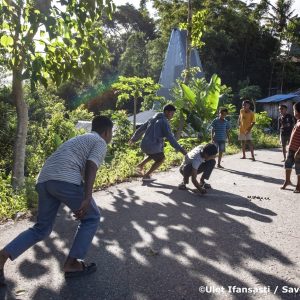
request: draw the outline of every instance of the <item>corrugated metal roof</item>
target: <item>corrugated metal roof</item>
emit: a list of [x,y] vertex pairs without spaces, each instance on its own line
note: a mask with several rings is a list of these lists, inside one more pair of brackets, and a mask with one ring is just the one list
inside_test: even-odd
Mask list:
[[268,97],[257,101],[255,102],[260,103],[274,103],[281,102],[281,101],[290,99],[299,97],[299,95],[295,93],[290,93],[288,94],[279,94]]
[[[144,123],[154,116],[157,112],[153,110],[149,110],[147,111],[141,112],[136,115],[136,124],[139,125],[140,125]],[[131,116],[127,119],[132,122],[133,122],[133,116]]]

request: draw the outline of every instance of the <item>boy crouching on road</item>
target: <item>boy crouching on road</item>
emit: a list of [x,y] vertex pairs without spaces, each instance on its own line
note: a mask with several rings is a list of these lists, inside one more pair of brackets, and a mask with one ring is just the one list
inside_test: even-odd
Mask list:
[[[216,164],[215,157],[218,152],[215,144],[210,143],[204,146],[198,146],[193,149],[186,155],[184,160],[180,168],[180,172],[183,176],[183,182],[177,187],[182,190],[187,189],[185,185],[189,183],[189,177],[192,176],[192,182],[197,189],[203,194],[206,193],[206,188],[210,188],[209,184],[205,183],[205,180],[208,180]],[[197,180],[197,174],[203,173],[200,180],[200,184]]]

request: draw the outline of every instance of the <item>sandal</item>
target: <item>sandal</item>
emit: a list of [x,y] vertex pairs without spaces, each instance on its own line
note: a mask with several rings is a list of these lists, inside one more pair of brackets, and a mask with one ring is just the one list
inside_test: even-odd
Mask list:
[[95,263],[92,263],[87,265],[82,261],[81,263],[83,268],[82,270],[69,272],[65,272],[65,278],[74,278],[83,276],[88,275],[95,272],[97,269],[97,267]]
[[187,188],[185,184],[183,183],[182,183],[178,185],[178,189],[181,190],[187,190]]
[[203,183],[201,186],[205,189],[210,189],[211,187],[211,185],[207,183]]
[[6,286],[4,274],[4,269],[1,269],[0,272],[0,287],[2,287]]

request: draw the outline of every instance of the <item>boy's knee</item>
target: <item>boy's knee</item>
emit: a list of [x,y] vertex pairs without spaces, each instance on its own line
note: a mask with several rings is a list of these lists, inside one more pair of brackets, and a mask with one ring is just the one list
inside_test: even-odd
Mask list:
[[37,223],[31,228],[28,230],[32,230],[34,233],[35,237],[37,241],[41,241],[48,237],[51,234],[52,230],[52,226],[50,225],[45,225]]

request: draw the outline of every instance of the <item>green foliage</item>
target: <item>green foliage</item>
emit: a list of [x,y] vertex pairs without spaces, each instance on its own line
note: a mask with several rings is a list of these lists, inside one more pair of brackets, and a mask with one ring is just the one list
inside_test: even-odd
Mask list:
[[203,132],[207,125],[211,120],[215,114],[218,107],[219,99],[220,95],[221,81],[219,77],[215,73],[211,79],[209,83],[204,78],[200,78],[192,77],[189,83],[189,87],[181,82],[178,82],[181,88],[181,91],[177,86],[173,91],[176,100],[175,104],[179,111],[183,116],[186,122],[190,124],[197,132],[201,131]]
[[141,158],[139,155],[137,150],[132,150],[127,148],[120,150],[120,152],[116,153],[111,163],[104,164],[99,170],[96,178],[94,188],[101,188],[123,181],[127,178],[133,176],[135,173],[135,168],[137,164]]
[[121,75],[127,76],[131,76],[146,77],[148,72],[147,71],[146,64],[147,66],[146,45],[145,34],[141,32],[133,32],[129,37],[126,44],[126,48],[125,52],[121,55],[119,69]]
[[146,102],[145,106],[147,107],[155,101],[159,101],[161,97],[157,97],[155,94],[161,85],[154,83],[153,79],[149,78],[150,77],[145,78],[141,78],[136,76],[132,77],[128,77],[120,76],[117,82],[111,86],[119,93],[118,98],[118,105],[122,104],[127,101],[134,99],[143,98],[143,102]]
[[8,101],[8,96],[6,92],[0,91],[0,121],[1,119],[0,126],[0,145],[1,143],[0,152],[0,169],[4,169],[4,170],[8,171],[12,163],[13,155],[14,134],[16,126],[16,120],[15,111],[12,105]]
[[231,104],[226,104],[222,106],[227,109],[229,114],[230,115],[235,114],[237,110],[235,105],[234,105],[230,103]]
[[259,127],[261,129],[270,128],[271,126],[272,118],[269,117],[267,112],[265,111],[258,113],[255,114],[256,121],[255,126]]
[[[206,24],[207,11],[205,10],[200,10],[193,14],[192,19],[191,39],[191,43],[192,47],[200,48],[206,44],[202,41],[203,32],[204,33],[206,29],[205,23]],[[188,28],[188,24],[186,23],[182,23],[178,26],[182,29],[186,29]]]
[[0,174],[0,220],[3,220],[5,218],[11,218],[18,212],[22,212],[27,210],[28,208],[26,198],[24,194],[24,191],[14,192],[12,188],[10,183],[11,179],[10,176],[6,177],[1,171]]
[[6,58],[9,69],[13,70],[17,70],[22,73],[22,79],[30,79],[32,83],[40,82],[47,87],[47,79],[50,78],[58,85],[69,78],[71,74],[75,75],[83,79],[92,75],[96,65],[103,61],[107,56],[107,51],[103,40],[101,24],[102,12],[104,8],[109,17],[114,9],[114,4],[109,0],[105,1],[105,5],[102,0],[82,1],[61,1],[59,9],[53,1],[18,1],[20,2],[2,0],[0,3],[1,16],[0,21],[0,41],[1,45],[7,52]]
[[112,143],[111,145],[112,153],[119,151],[121,149],[126,148],[126,144],[127,145],[130,138],[133,133],[131,123],[128,119],[128,115],[127,115],[126,111],[115,111],[111,116],[111,118],[114,124],[115,129],[114,130]]

